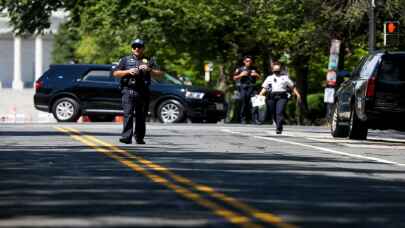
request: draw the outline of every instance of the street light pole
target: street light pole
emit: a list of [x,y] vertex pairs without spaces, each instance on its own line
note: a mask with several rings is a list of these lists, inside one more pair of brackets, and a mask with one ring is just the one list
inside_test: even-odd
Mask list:
[[369,0],[368,14],[369,16],[369,26],[368,45],[368,49],[369,53],[372,53],[375,49],[375,42],[376,38],[375,33],[376,28],[375,23],[375,14],[374,10],[375,6],[375,0]]

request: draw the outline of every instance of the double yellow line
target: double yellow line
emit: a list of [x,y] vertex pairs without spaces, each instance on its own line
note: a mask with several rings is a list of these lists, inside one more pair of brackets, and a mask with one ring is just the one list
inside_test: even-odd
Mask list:
[[[97,151],[102,153],[150,179],[152,181],[167,187],[183,197],[193,201],[202,206],[212,210],[214,214],[224,218],[232,223],[242,227],[255,228],[263,227],[263,224],[270,224],[274,226],[285,228],[295,228],[296,226],[286,223],[279,217],[270,213],[264,212],[254,208],[236,199],[219,192],[209,186],[195,183],[189,179],[176,174],[164,167],[136,155],[134,155],[123,149],[109,143],[103,141],[93,136],[81,134],[78,130],[66,127],[56,127],[56,129],[69,135],[74,139],[93,148]],[[201,194],[205,194],[235,209],[235,210],[228,209],[211,200],[207,199]]]

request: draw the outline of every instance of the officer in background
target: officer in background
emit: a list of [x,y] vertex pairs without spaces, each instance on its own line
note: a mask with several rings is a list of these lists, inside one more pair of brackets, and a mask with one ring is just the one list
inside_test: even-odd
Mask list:
[[262,89],[260,93],[263,96],[267,94],[267,104],[268,110],[271,116],[276,124],[276,133],[281,134],[283,129],[284,111],[286,105],[288,100],[288,89],[292,90],[295,95],[296,95],[299,102],[301,101],[301,96],[291,80],[287,74],[281,72],[281,64],[277,62],[274,62],[271,67],[273,74],[269,75],[265,80],[262,85]]
[[[146,117],[148,110],[150,93],[149,88],[151,81],[151,76],[162,76],[163,72],[159,68],[154,59],[149,59],[144,56],[144,47],[145,49],[144,41],[140,39],[135,39],[131,44],[132,50],[132,54],[124,57],[120,59],[119,63],[113,71],[113,76],[120,78],[122,97],[122,103],[124,114],[124,118],[122,136],[119,140],[123,143],[128,144],[132,144],[132,136],[134,136],[137,144],[145,144],[144,140],[146,129]],[[135,132],[133,131],[134,127],[134,116],[135,118]]]
[[245,56],[243,59],[243,66],[236,69],[233,78],[239,84],[240,104],[240,120],[242,124],[246,123],[248,116],[252,117],[251,97],[255,95],[255,88],[256,80],[260,78],[260,75],[255,66],[253,66],[254,62],[252,56]]

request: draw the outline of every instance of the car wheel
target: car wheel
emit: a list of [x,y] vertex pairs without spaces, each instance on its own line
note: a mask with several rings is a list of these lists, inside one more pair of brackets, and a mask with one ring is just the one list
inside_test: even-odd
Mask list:
[[333,137],[347,137],[349,134],[349,126],[345,125],[344,124],[340,119],[338,110],[338,106],[337,102],[335,103],[334,103],[332,107],[331,122],[331,133]]
[[158,110],[158,117],[161,123],[177,123],[182,121],[184,117],[184,107],[180,102],[176,100],[171,99],[169,100],[164,101],[159,105]]
[[65,97],[66,98],[61,98],[54,102],[53,106],[52,107],[52,112],[54,116],[58,122],[75,122],[79,119],[80,115],[80,109],[79,105],[77,101],[71,98]]
[[349,137],[351,139],[364,140],[367,138],[368,130],[366,123],[360,120],[355,112],[354,108],[352,108],[352,112],[351,112]]

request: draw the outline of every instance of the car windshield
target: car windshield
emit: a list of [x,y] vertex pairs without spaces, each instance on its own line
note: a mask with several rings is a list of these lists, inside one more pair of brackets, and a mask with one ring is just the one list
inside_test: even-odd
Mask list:
[[169,74],[165,73],[163,77],[158,77],[153,79],[158,83],[163,84],[175,84],[179,85],[183,84],[182,81],[175,77]]
[[405,81],[405,55],[399,55],[397,56],[388,56],[384,58],[383,59],[381,66],[381,80],[390,81]]

